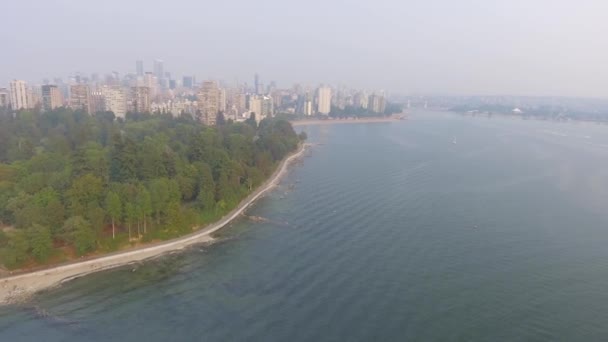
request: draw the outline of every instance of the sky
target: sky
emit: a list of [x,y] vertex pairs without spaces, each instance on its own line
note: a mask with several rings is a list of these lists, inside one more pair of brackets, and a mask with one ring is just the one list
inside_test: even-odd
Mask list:
[[192,74],[198,78],[252,83],[254,73],[259,73],[263,84],[275,80],[279,86],[288,87],[296,83],[314,86],[320,83],[386,91],[402,94],[569,96],[608,98],[608,0],[518,0],[500,1],[478,0],[343,0],[313,0],[299,1],[277,0],[113,0],[93,1],[71,0],[20,0],[6,2],[1,6],[7,15],[1,15],[0,88],[15,78],[38,84],[43,78],[66,77],[77,72],[103,74],[115,70],[122,74],[135,71],[135,60],[144,59],[146,71],[152,71],[152,61],[157,58],[165,61],[165,69],[175,77]]

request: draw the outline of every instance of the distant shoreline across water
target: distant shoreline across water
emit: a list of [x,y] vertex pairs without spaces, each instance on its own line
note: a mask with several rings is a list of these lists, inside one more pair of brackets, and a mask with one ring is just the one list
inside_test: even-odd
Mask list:
[[319,125],[345,124],[368,123],[374,123],[393,122],[402,120],[406,116],[405,115],[401,116],[378,117],[362,118],[349,118],[335,119],[331,118],[325,119],[308,119],[289,121],[294,126]]

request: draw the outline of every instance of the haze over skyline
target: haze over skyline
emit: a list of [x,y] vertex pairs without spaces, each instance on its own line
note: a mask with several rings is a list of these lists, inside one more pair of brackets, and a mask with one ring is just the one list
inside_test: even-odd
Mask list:
[[608,97],[607,39],[608,23],[604,18],[608,5],[602,1],[512,1],[500,3],[477,0],[454,1],[440,0],[420,2],[386,0],[372,1],[332,1],[312,0],[299,5],[279,0],[208,2],[177,0],[166,2],[109,0],[99,3],[58,0],[46,2],[28,0],[5,3],[4,30],[0,31],[0,38],[6,48],[0,56],[0,84],[4,85],[15,78],[37,83],[46,77],[65,76],[79,72],[85,73],[118,71],[122,74],[135,71],[135,60],[145,60],[145,70],[152,71],[152,60],[159,58],[165,60],[165,69],[175,77],[193,74],[199,79],[218,79],[251,83],[255,71],[262,76],[265,84],[273,80],[285,87],[297,82],[314,85],[320,83],[386,90],[395,93],[492,94]]

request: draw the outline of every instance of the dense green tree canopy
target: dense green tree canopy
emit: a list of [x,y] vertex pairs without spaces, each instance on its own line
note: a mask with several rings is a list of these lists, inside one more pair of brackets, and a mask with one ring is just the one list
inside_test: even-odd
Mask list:
[[0,244],[0,263],[9,268],[19,267],[31,263],[51,262],[96,251],[110,251],[141,242],[165,239],[189,232],[194,228],[217,219],[233,208],[271,174],[279,161],[296,148],[300,140],[289,123],[283,120],[263,120],[257,128],[254,122],[240,123],[225,121],[216,127],[207,127],[187,117],[174,118],[168,115],[153,115],[142,113],[129,113],[125,119],[115,119],[111,112],[92,115],[66,109],[59,109],[50,112],[22,111],[15,113],[0,113]]

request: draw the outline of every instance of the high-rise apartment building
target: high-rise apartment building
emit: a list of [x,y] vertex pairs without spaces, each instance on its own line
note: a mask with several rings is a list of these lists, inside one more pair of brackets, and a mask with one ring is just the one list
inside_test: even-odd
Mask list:
[[[126,114],[127,110],[127,97],[124,90],[118,86],[104,86],[101,90],[103,105],[104,110],[113,112],[116,117],[124,118]],[[101,99],[95,99],[96,102]]]
[[139,78],[140,77],[144,75],[144,68],[143,61],[141,60],[137,60],[136,63],[136,74]]
[[368,105],[368,109],[375,113],[384,113],[386,105],[384,96],[373,94],[369,96]]
[[224,88],[220,88],[219,91],[218,107],[218,111],[224,113],[226,112],[226,91]]
[[312,98],[309,93],[310,92],[306,92],[304,106],[303,111],[305,116],[311,116],[313,113],[313,105]]
[[327,115],[330,113],[331,109],[331,88],[327,87],[328,86],[323,86],[318,89],[318,97],[317,104],[318,106],[317,111],[318,113],[323,115]]
[[197,100],[199,111],[199,118],[203,123],[207,125],[212,126],[216,124],[217,116],[219,111],[220,91],[216,81],[204,81],[200,90],[198,94],[198,100]]
[[144,76],[144,83],[143,85],[149,89],[149,97],[152,99],[156,98],[157,92],[158,79],[154,74],[150,72],[146,72]]
[[70,105],[72,109],[78,110],[82,110],[91,115],[90,98],[90,90],[88,85],[83,84],[70,85]]
[[151,102],[150,89],[149,87],[141,87],[137,86],[131,88],[130,109],[131,111],[141,113],[145,113],[150,112],[150,106]]
[[[106,109],[104,92],[101,90],[94,90],[90,92],[89,99],[89,107],[90,113],[95,113],[102,112],[107,110],[109,109]],[[115,112],[115,116],[117,116]]]
[[261,99],[261,109],[262,119],[272,117],[274,113],[274,102],[272,97],[268,96],[262,96]]
[[26,109],[31,108],[28,102],[28,96],[27,85],[25,81],[19,80],[14,80],[9,83],[10,93],[10,102],[12,109],[18,110],[19,109]]
[[55,85],[44,85],[41,87],[42,97],[42,106],[43,110],[48,111],[53,110],[62,106],[63,102],[62,96],[59,88]]
[[254,95],[249,97],[249,106],[248,106],[250,114],[254,114],[255,116],[256,122],[259,123],[262,119],[262,101],[261,97]]

